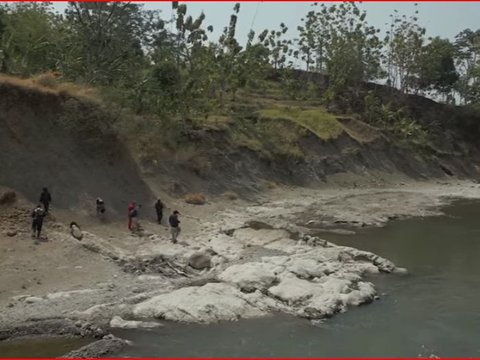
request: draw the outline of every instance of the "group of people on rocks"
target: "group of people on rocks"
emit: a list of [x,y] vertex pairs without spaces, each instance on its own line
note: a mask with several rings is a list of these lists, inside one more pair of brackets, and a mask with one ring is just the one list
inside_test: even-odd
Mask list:
[[[42,228],[44,219],[48,213],[50,205],[52,201],[52,196],[46,187],[44,187],[41,193],[39,203],[33,210],[31,214],[32,220],[32,237],[40,238]],[[135,231],[138,227],[139,206],[133,201],[128,204],[128,229],[131,231]],[[180,221],[178,217],[181,214],[176,210],[174,210],[168,220],[171,231],[171,239],[173,243],[177,243],[177,238],[180,233],[181,229],[179,225]],[[162,224],[164,205],[163,203],[159,198],[154,205],[157,217],[158,224]],[[106,211],[105,202],[100,197],[96,199],[96,213],[98,217],[103,217]]]

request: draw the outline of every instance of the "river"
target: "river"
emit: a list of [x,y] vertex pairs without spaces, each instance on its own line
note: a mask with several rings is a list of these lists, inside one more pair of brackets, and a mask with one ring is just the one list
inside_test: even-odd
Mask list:
[[[266,318],[228,322],[212,325],[186,325],[169,323],[164,327],[155,331],[127,330],[116,330],[115,334],[133,341],[134,345],[117,355],[121,357],[360,357],[410,357],[435,355],[441,357],[479,357],[480,301],[480,202],[461,201],[446,209],[447,216],[411,219],[392,222],[383,228],[363,229],[353,236],[322,235],[327,239],[336,243],[374,252],[409,270],[409,275],[379,275],[370,279],[376,285],[380,299],[371,304],[355,308],[326,320],[313,324],[306,320],[278,314]],[[38,356],[34,352],[22,351],[19,356]],[[0,344],[0,354],[4,354]]]

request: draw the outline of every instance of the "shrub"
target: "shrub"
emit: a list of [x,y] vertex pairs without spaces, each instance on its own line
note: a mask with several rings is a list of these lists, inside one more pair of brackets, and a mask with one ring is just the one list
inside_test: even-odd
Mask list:
[[230,191],[227,191],[223,193],[223,197],[227,199],[228,200],[233,200],[231,201],[238,199],[238,195],[234,192]]
[[197,205],[201,205],[205,204],[207,200],[205,196],[206,195],[204,195],[200,193],[190,193],[192,194],[187,194],[185,197],[185,202],[191,204]]
[[0,204],[11,204],[15,202],[16,200],[16,193],[13,191],[5,191],[4,193],[0,194]]
[[37,84],[44,87],[51,89],[56,89],[58,86],[58,79],[57,81],[58,74],[50,71],[49,72],[43,73],[36,76],[32,78],[32,81]]

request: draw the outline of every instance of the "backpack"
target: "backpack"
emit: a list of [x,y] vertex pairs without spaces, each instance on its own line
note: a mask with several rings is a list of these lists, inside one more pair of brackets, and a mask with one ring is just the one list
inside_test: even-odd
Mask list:
[[137,209],[135,208],[131,210],[129,214],[130,217],[137,217],[138,213]]
[[33,212],[33,217],[35,220],[39,220],[43,219],[44,215],[44,210],[40,208],[35,208]]

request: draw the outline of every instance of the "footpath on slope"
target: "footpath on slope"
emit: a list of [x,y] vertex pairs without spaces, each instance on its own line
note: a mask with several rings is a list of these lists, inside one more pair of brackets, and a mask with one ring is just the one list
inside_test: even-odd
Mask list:
[[217,202],[199,207],[183,205],[180,212],[193,216],[182,218],[183,232],[177,245],[170,243],[166,226],[146,223],[143,236],[134,236],[122,230],[124,223],[82,226],[83,237],[80,241],[71,236],[65,214],[60,211],[45,221],[46,239],[35,245],[30,235],[29,203],[21,197],[12,205],[0,205],[0,262],[2,269],[0,276],[0,341],[34,335],[83,336],[101,341],[71,356],[114,351],[126,343],[109,335],[111,327],[148,328],[168,325],[168,321],[212,323],[218,321],[270,315],[278,311],[310,319],[320,319],[376,299],[375,287],[364,277],[373,273],[403,273],[407,271],[372,253],[335,245],[309,234],[321,231],[352,233],[359,227],[384,225],[390,220],[406,217],[441,215],[441,208],[455,198],[480,198],[480,186],[476,183],[455,181],[440,183],[404,183],[394,187],[353,189],[325,188],[316,190],[301,188],[276,189],[256,204],[241,202]]

